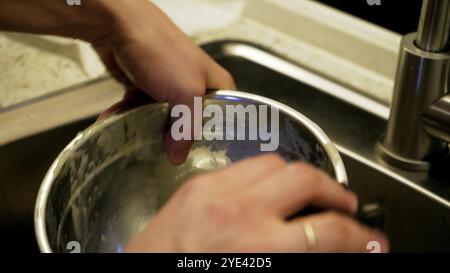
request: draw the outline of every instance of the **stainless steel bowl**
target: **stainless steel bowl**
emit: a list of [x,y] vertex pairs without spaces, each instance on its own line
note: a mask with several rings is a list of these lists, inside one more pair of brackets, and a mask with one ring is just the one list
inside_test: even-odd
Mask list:
[[[164,104],[151,104],[99,122],[82,132],[62,151],[49,170],[41,186],[36,203],[35,212],[35,231],[41,252],[67,252],[71,251],[92,252],[121,252],[129,239],[143,228],[149,220],[180,185],[194,174],[224,167],[229,164],[260,153],[259,145],[262,141],[195,141],[185,163],[179,166],[172,166],[166,159],[164,148],[165,135],[168,129],[168,106]],[[298,160],[307,161],[327,172],[340,183],[347,184],[347,177],[343,162],[335,147],[319,127],[297,111],[275,101],[255,95],[236,91],[218,91],[207,96],[205,105],[213,103],[221,106],[233,104],[243,104],[268,105],[279,109],[279,147],[276,152],[289,161]]]

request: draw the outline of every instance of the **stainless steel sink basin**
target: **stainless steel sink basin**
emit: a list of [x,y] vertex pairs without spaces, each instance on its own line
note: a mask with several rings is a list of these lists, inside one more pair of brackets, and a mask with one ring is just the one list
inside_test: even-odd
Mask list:
[[37,252],[38,250],[34,234],[33,220],[34,212],[34,205],[40,184],[53,161],[63,148],[74,138],[78,131],[82,130],[95,121],[95,119],[87,119],[46,131],[5,145],[0,147],[0,242],[2,242],[5,251],[27,252],[32,251]]
[[[245,43],[229,41],[221,41],[204,45],[205,50],[234,75],[237,82],[238,89],[244,91],[258,91],[260,95],[275,99],[296,109],[320,125],[336,144],[343,157],[348,171],[350,186],[358,195],[362,204],[375,202],[383,207],[383,228],[392,242],[392,251],[450,251],[450,174],[444,172],[445,167],[450,166],[450,160],[442,161],[430,174],[420,173],[409,173],[387,166],[378,159],[375,150],[376,144],[384,132],[389,111],[388,107],[310,72],[267,51]],[[49,166],[58,153],[78,132],[95,121],[92,113],[81,118],[69,118],[53,126],[53,129],[34,130],[29,135],[25,134],[20,135],[20,140],[0,141],[0,240],[4,249],[11,249],[19,251],[37,251],[33,229],[33,213],[34,203],[38,188]],[[73,105],[74,109],[83,109],[81,105]],[[0,118],[6,114],[0,111]]]

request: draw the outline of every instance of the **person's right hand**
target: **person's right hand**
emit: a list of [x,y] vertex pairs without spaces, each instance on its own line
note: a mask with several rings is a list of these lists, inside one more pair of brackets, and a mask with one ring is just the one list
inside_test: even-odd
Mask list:
[[[367,246],[370,241],[379,242],[383,252],[388,250],[388,242],[382,234],[363,226],[349,217],[357,208],[357,197],[324,173],[304,163],[287,163],[276,155],[265,155],[250,159],[244,160],[225,169],[195,177],[183,185],[151,221],[144,231],[131,241],[126,250],[130,252],[368,252]],[[309,206],[323,208],[325,212],[290,219],[289,217]]]
[[[232,76],[209,56],[173,23],[155,4],[147,0],[105,0],[85,1],[79,6],[68,5],[66,1],[44,0],[21,0],[19,1],[0,1],[0,29],[4,30],[56,35],[81,39],[90,43],[97,52],[111,75],[126,86],[127,92],[123,99],[102,114],[102,118],[154,101],[161,102],[168,102],[170,106],[182,104],[192,107],[195,96],[204,96],[206,89],[220,89],[235,90],[235,85]],[[192,141],[174,141],[168,133],[166,144],[168,159],[175,165],[183,163],[187,156]]]

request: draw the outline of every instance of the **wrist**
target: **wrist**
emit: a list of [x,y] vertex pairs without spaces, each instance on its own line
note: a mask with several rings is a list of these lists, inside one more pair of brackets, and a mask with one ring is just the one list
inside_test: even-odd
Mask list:
[[116,8],[112,8],[115,6],[115,2],[122,2],[122,0],[107,0],[85,1],[82,0],[80,6],[67,6],[66,8],[67,12],[64,13],[65,19],[63,19],[62,27],[59,32],[54,34],[83,40],[92,43],[96,43],[110,36],[113,32],[117,14]]
[[159,9],[147,0],[99,0],[86,2],[84,10],[81,11],[79,16],[74,16],[74,20],[66,26],[67,35],[71,37],[78,38],[94,44],[98,44],[108,40],[117,38],[119,39],[123,36],[131,35],[135,32],[139,32],[139,29],[144,28],[148,29],[150,25],[147,19],[149,18],[156,19],[160,14]]

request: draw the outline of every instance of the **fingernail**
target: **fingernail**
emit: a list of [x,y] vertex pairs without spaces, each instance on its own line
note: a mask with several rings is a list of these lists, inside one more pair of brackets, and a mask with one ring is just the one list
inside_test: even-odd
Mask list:
[[178,165],[182,164],[186,160],[188,152],[189,152],[189,148],[185,148],[183,143],[175,141],[169,136],[167,136],[166,141],[166,154],[170,162],[174,165]]
[[168,153],[168,158],[170,162],[174,165],[178,165],[182,164],[185,160],[186,156],[182,154],[178,151],[170,150]]
[[175,149],[175,144],[171,143],[167,145],[166,152],[168,158],[170,162],[174,165],[180,165],[182,162],[182,160],[178,153]]

